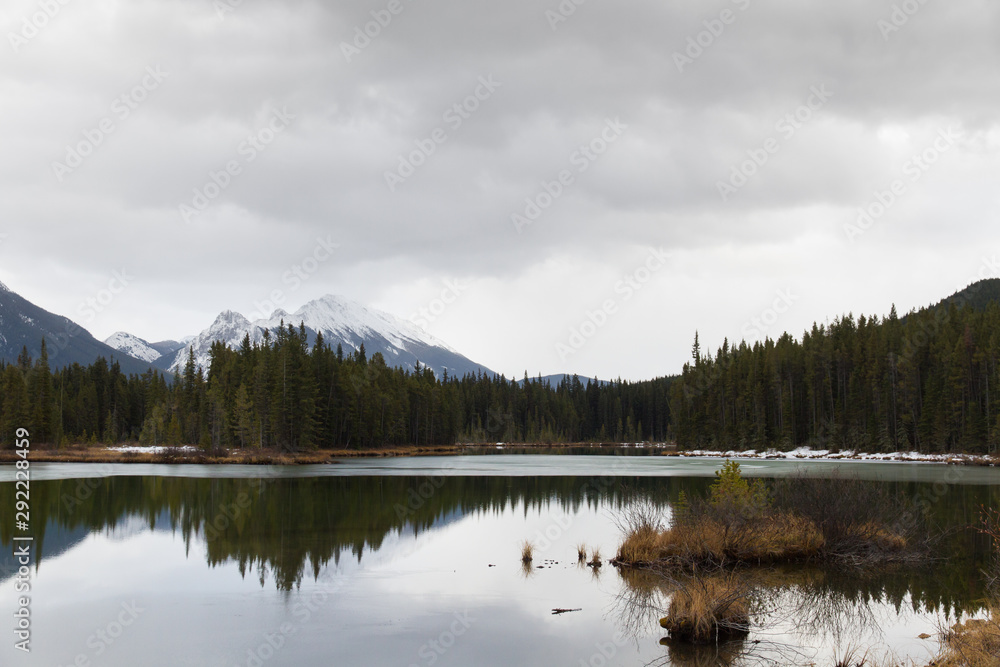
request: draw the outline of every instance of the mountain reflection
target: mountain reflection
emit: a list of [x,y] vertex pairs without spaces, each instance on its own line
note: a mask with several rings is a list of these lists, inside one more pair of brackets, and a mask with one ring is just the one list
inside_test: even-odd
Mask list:
[[[389,535],[420,535],[471,514],[498,515],[517,506],[527,511],[598,512],[609,514],[638,496],[649,497],[665,508],[683,489],[689,496],[704,492],[711,480],[705,478],[463,477],[331,477],[232,479],[149,477],[122,477],[37,481],[32,485],[31,508],[38,563],[62,548],[60,535],[79,535],[81,531],[114,535],[115,539],[128,539],[141,525],[151,530],[170,530],[180,535],[193,558],[204,548],[209,566],[236,563],[243,574],[254,573],[264,586],[271,577],[279,590],[294,590],[306,576],[318,578],[325,566],[380,550]],[[942,541],[937,562],[922,570],[898,568],[872,574],[826,572],[811,593],[857,603],[878,599],[900,607],[957,611],[972,609],[984,593],[980,573],[990,546],[975,531],[959,529],[975,522],[980,504],[998,504],[998,487],[955,486],[938,502],[929,506],[931,524],[955,530]],[[12,512],[0,513],[0,542],[10,546],[14,529]],[[900,493],[919,494],[922,484],[894,483]],[[12,496],[11,483],[2,483],[0,493]],[[46,532],[52,532],[53,545],[46,545]]]

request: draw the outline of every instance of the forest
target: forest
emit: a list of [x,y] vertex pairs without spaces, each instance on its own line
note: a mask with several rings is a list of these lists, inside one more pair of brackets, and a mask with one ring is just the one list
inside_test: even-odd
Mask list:
[[995,453],[1000,436],[1000,279],[978,282],[937,305],[898,317],[894,306],[887,318],[842,316],[827,326],[814,324],[798,341],[786,334],[773,341],[731,347],[726,340],[714,355],[702,353],[696,334],[691,361],[685,365],[680,380],[671,386],[672,431],[677,441],[689,447],[724,448],[789,449],[800,446],[873,452],[897,451]]
[[115,363],[101,358],[87,368],[75,364],[52,372],[44,341],[37,361],[23,351],[17,362],[0,367],[0,447],[12,448],[15,429],[29,428],[33,443],[71,444],[79,443],[167,445],[195,444],[209,449],[263,447],[295,452],[319,448],[368,449],[394,445],[435,445],[459,442],[557,442],[666,440],[669,436],[668,379],[640,383],[581,381],[573,376],[554,387],[538,379],[509,380],[502,376],[436,377],[430,369],[405,370],[388,366],[378,352],[368,359],[363,345],[348,355],[318,337],[310,349],[305,329],[283,324],[258,345],[245,338],[238,350],[214,343],[207,375],[189,357],[182,372],[168,378],[156,372],[125,376]]
[[886,318],[845,315],[826,325],[815,324],[797,340],[788,334],[752,344],[723,342],[714,354],[702,352],[698,335],[681,375],[639,382],[583,382],[573,375],[556,384],[525,376],[520,381],[500,376],[437,377],[426,367],[407,370],[388,366],[378,352],[368,358],[363,347],[348,354],[318,337],[310,348],[305,329],[283,324],[257,344],[246,337],[236,350],[216,342],[206,373],[189,357],[182,371],[170,377],[154,371],[126,377],[115,362],[100,359],[86,368],[78,364],[51,370],[44,340],[36,360],[25,349],[15,363],[0,364],[0,448],[11,448],[16,427],[29,428],[34,442],[61,445],[80,443],[171,445],[191,444],[209,448],[271,448],[287,451],[322,449],[367,449],[400,445],[435,445],[462,442],[676,442],[681,448],[787,450],[801,446],[836,450],[994,453],[1000,437],[1000,279],[979,282],[939,304],[899,317],[894,307]]

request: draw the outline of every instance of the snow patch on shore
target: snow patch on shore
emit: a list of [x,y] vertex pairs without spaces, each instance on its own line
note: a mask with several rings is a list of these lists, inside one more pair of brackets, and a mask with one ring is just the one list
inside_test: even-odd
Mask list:
[[172,451],[181,454],[196,453],[200,448],[193,446],[178,446],[174,447],[160,446],[140,446],[130,445],[128,446],[108,447],[107,450],[117,452],[128,452],[152,454],[160,454],[168,451]]
[[678,452],[677,456],[690,457],[703,457],[749,459],[819,460],[848,460],[958,464],[996,465],[997,459],[988,456],[965,454],[923,454],[918,452],[858,453],[852,450],[843,450],[835,452],[826,449],[816,450],[805,447],[801,447],[787,452],[772,450],[761,452],[754,450],[730,451],[691,450]]

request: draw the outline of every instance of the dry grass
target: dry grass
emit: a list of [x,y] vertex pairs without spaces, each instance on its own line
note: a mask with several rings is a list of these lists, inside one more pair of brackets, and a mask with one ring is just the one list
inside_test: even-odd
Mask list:
[[906,549],[908,545],[907,539],[902,535],[893,532],[874,521],[869,521],[862,524],[849,527],[846,532],[849,537],[871,543],[874,547],[885,552],[898,552]]
[[674,506],[672,526],[664,527],[662,510],[647,499],[625,508],[616,519],[624,539],[612,563],[636,566],[685,566],[739,564],[771,564],[809,560],[837,561],[858,566],[881,563],[911,561],[924,557],[928,550],[917,540],[909,540],[914,527],[896,529],[892,518],[899,516],[900,502],[876,486],[850,480],[789,479],[782,482],[775,493],[757,480],[744,480],[736,463],[726,462],[706,497],[680,498]]
[[587,554],[587,546],[585,543],[581,543],[576,546],[577,552],[578,562],[585,562]]
[[603,565],[601,552],[599,547],[593,547],[591,554],[591,560],[586,564],[595,568],[599,568]]
[[521,562],[525,564],[531,563],[533,560],[533,555],[534,547],[533,543],[527,540],[523,540],[521,547]]
[[749,590],[732,575],[727,577],[695,578],[673,595],[666,616],[660,620],[660,625],[667,630],[672,638],[689,643],[704,644],[720,640],[748,635],[750,622]]
[[615,562],[631,565],[681,564],[743,562],[768,563],[806,559],[818,556],[824,545],[824,539],[817,527],[810,520],[786,514],[763,518],[735,529],[707,516],[676,524],[667,530],[659,531],[649,525],[640,526],[627,534],[616,555]]
[[[370,450],[319,450],[308,452],[285,452],[274,449],[240,449],[218,452],[200,450],[179,450],[168,448],[159,453],[112,451],[103,446],[87,446],[78,444],[59,449],[33,448],[28,458],[34,462],[77,463],[138,463],[271,465],[309,465],[329,463],[338,458],[425,456],[450,455],[460,452],[460,448],[456,446],[407,447],[394,447]],[[0,463],[18,461],[17,454],[11,450],[0,451]]]
[[990,611],[990,619],[971,619],[963,623],[957,624],[941,635],[943,639],[941,653],[928,667],[997,667],[1000,663],[1000,607],[995,606]]

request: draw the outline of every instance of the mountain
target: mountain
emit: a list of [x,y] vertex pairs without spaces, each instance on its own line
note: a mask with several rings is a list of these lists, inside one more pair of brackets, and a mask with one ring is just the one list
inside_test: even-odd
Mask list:
[[175,358],[178,351],[185,346],[184,342],[169,340],[152,343],[126,332],[117,332],[103,342],[109,346],[135,358],[151,363],[155,367],[161,370],[169,370],[170,366]]
[[[554,388],[558,386],[564,379],[572,379],[573,374],[553,374],[540,377],[542,384],[548,383]],[[586,387],[587,384],[596,382],[603,386],[611,383],[613,381],[605,380],[600,380],[584,376],[576,376],[581,384]],[[528,382],[538,382],[539,376],[533,377],[528,377]],[[517,382],[522,385],[525,380],[522,379]]]
[[138,359],[152,363],[161,357],[162,353],[153,348],[148,342],[134,335],[123,332],[117,332],[104,341],[107,345]]
[[123,373],[130,374],[142,374],[149,370],[150,363],[133,357],[97,340],[87,331],[69,319],[49,312],[28,301],[0,282],[0,360],[15,363],[23,347],[27,348],[33,359],[38,359],[43,336],[47,343],[50,367],[54,369],[75,363],[90,365],[99,357],[118,362]]
[[339,296],[327,295],[306,304],[292,314],[280,309],[267,318],[251,322],[241,314],[228,310],[221,313],[210,327],[197,336],[175,355],[169,369],[182,370],[190,348],[194,350],[195,364],[207,370],[210,361],[209,352],[213,341],[222,341],[231,347],[238,348],[246,334],[254,344],[262,341],[264,330],[275,331],[282,323],[297,327],[303,322],[311,342],[317,333],[322,333],[324,340],[334,349],[340,343],[345,353],[352,353],[363,344],[369,358],[379,351],[388,365],[411,369],[418,363],[430,367],[439,378],[447,370],[449,375],[459,377],[480,372],[493,375],[493,371],[470,360],[412,323],[385,312],[376,310]]
[[193,335],[182,341],[167,340],[148,344],[150,348],[157,352],[162,357],[164,356],[173,357],[177,351],[184,347],[186,343],[193,339]]
[[967,305],[978,311],[984,311],[990,303],[1000,303],[1000,278],[994,278],[980,280],[959,291],[945,299],[942,303],[954,303],[958,306]]

